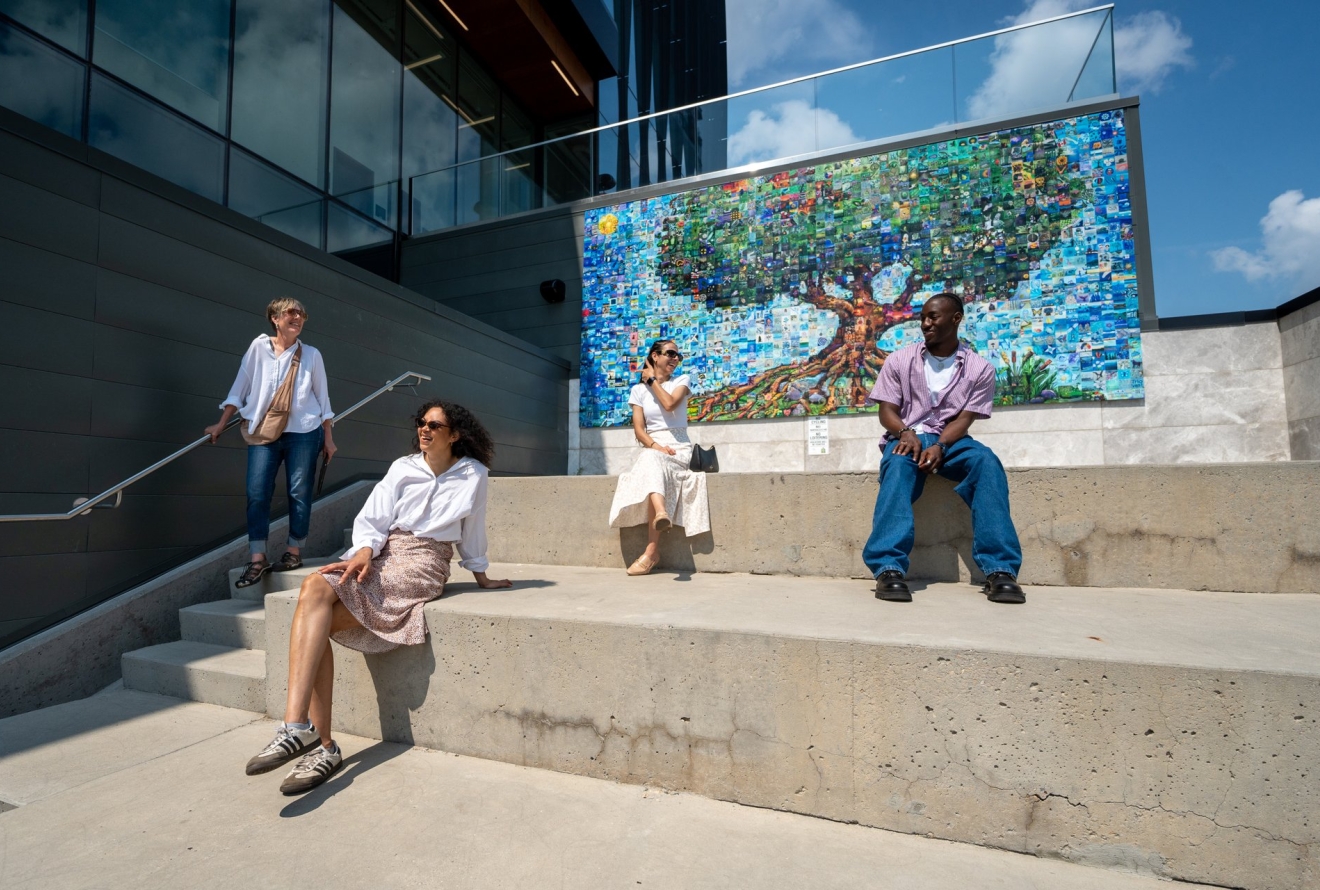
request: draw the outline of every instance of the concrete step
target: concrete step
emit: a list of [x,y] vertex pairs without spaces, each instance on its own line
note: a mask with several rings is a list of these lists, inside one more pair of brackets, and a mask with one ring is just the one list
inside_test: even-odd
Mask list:
[[[1075,587],[1124,587],[1320,593],[1320,525],[1314,521],[1320,494],[1320,461],[1295,461],[1278,463],[1009,469],[1013,518],[1024,548],[1022,579],[1025,583]],[[843,577],[867,576],[860,552],[870,531],[877,484],[874,474],[715,474],[707,477],[713,532],[687,539],[679,528],[663,534],[660,565],[666,569]],[[610,529],[607,516],[617,479],[605,476],[491,478],[489,491],[488,527],[492,561],[626,568],[646,545],[646,528]],[[980,578],[972,562],[969,512],[947,479],[930,478],[916,507],[916,539],[910,575],[927,580],[952,581]]]
[[[1183,880],[1241,887],[1311,888],[1320,868],[1314,816],[1320,743],[1320,596],[1125,589],[1029,588],[1026,606],[996,606],[967,584],[919,585],[912,605],[877,602],[870,583],[828,578],[670,573],[630,579],[619,570],[497,564],[490,574],[515,579],[515,589],[483,591],[457,573],[444,598],[425,606],[429,642],[371,658],[336,648],[335,730],[500,761],[697,794],[729,801]],[[267,714],[284,709],[288,630],[296,593],[268,597]]]
[[[24,805],[0,816],[0,887],[52,890],[141,887],[227,890],[235,886],[305,887],[440,886],[497,890],[554,887],[811,890],[1059,890],[1171,890],[1153,877],[1125,874],[706,799],[434,752],[335,733],[346,759],[325,785],[301,797],[285,798],[276,790],[286,770],[246,778],[241,765],[271,739],[275,724],[242,712],[123,690],[110,697],[87,699],[0,721],[0,799]],[[327,824],[352,827],[352,845]]]
[[265,625],[263,604],[247,600],[231,599],[198,604],[184,608],[179,611],[182,640],[243,649],[265,649]]
[[338,560],[338,556],[307,558],[301,568],[285,572],[269,572],[258,583],[244,588],[237,587],[236,583],[242,576],[244,571],[243,567],[234,568],[229,570],[229,587],[231,598],[254,602],[262,602],[267,593],[288,590],[298,590],[304,577],[315,568]]
[[123,681],[126,688],[257,712],[265,710],[265,653],[261,650],[238,648],[185,640],[148,647],[124,654],[122,658]]

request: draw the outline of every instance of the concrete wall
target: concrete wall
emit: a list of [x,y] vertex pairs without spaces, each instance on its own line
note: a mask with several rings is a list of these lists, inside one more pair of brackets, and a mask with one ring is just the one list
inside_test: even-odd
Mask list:
[[[1080,587],[1124,587],[1320,593],[1320,525],[1314,520],[1320,496],[1320,461],[1202,466],[1148,466],[1013,469],[1008,472],[1014,522],[1024,547],[1023,583]],[[678,529],[662,536],[660,565],[666,570],[869,578],[860,553],[870,530],[877,483],[872,474],[719,474],[709,478],[712,531],[687,539]],[[488,516],[492,558],[501,562],[623,568],[639,555],[647,542],[643,525],[618,531],[607,526],[615,479],[596,476],[501,479],[492,482]],[[927,580],[954,581],[980,577],[971,559],[970,513],[947,479],[931,479],[916,506],[916,538],[910,575]]]
[[[245,347],[264,328],[263,307],[276,295],[295,295],[310,308],[306,339],[326,356],[333,405],[341,410],[407,369],[435,376],[418,394],[466,402],[488,424],[498,444],[497,472],[561,473],[566,461],[567,363],[506,333],[461,315],[9,112],[0,111],[0,502],[0,513],[66,511],[77,497],[98,493],[191,440],[216,419]],[[243,530],[245,451],[235,431],[220,446],[201,450],[128,490],[122,508],[62,522],[4,525],[0,538],[0,644],[90,606]],[[405,392],[384,396],[336,429],[340,451],[325,482],[329,488],[361,474],[382,473],[390,460],[407,450],[417,397]]]
[[1284,385],[1287,396],[1287,417],[1292,456],[1294,460],[1320,460],[1320,300],[1280,318],[1278,325],[1280,330]]
[[[556,577],[546,590],[453,594],[425,606],[429,642],[373,657],[335,646],[335,730],[520,765],[693,793],[735,802],[1175,879],[1258,890],[1313,890],[1319,877],[1313,772],[1320,745],[1314,710],[1320,682],[1301,645],[1287,638],[1288,620],[1262,627],[1247,599],[1200,598],[1187,609],[1159,607],[1140,594],[1115,591],[1083,621],[1059,601],[1011,616],[949,590],[925,597],[920,608],[949,610],[922,616],[908,607],[881,611],[866,591],[844,581],[766,591],[765,579],[729,577],[697,586],[623,578]],[[279,718],[285,705],[288,633],[297,594],[266,597],[266,713]],[[1315,617],[1303,603],[1282,603],[1295,624]]]

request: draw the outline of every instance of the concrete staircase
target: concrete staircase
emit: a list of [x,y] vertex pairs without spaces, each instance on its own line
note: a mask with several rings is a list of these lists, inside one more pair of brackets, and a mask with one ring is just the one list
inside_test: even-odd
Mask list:
[[[490,527],[496,573],[515,578],[513,591],[481,591],[458,569],[443,598],[425,607],[430,643],[371,658],[336,647],[335,730],[524,766],[692,793],[722,800],[1179,880],[1272,890],[1320,889],[1320,714],[1319,529],[1314,515],[1320,464],[1285,467],[1272,482],[1259,468],[1141,475],[1128,467],[1114,482],[1128,488],[1127,512],[1120,515],[1107,488],[1087,496],[1096,479],[1016,478],[1032,487],[1018,528],[1042,567],[1025,607],[993,607],[969,583],[951,493],[938,485],[918,506],[918,529],[956,529],[926,555],[926,577],[951,578],[918,586],[912,606],[878,603],[845,558],[858,529],[844,524],[873,480],[731,477],[711,486],[716,535],[708,542],[670,533],[663,548],[670,570],[631,580],[620,571],[639,546],[633,535],[590,531],[602,480],[492,479]],[[183,640],[127,654],[122,663],[126,687],[280,716],[283,708],[289,622],[307,568],[179,613]],[[1168,589],[1179,575],[1204,588],[1216,576],[1245,593]],[[557,503],[554,524],[519,505]],[[531,540],[551,565],[520,561]],[[1228,519],[1215,525],[1215,502],[1233,505]],[[1267,568],[1254,588],[1242,564]],[[1113,583],[1136,573],[1149,584]],[[1057,570],[1074,577],[1071,585],[1048,576]],[[1269,492],[1272,508],[1246,492]]]
[[234,585],[243,572],[239,567],[229,572],[230,599],[193,605],[179,610],[181,639],[127,653],[122,658],[123,681],[126,688],[257,712],[266,711],[266,686],[267,638],[264,601],[268,593],[298,589],[306,573],[330,561],[329,557],[308,559],[300,571],[268,574],[259,584],[243,589]]

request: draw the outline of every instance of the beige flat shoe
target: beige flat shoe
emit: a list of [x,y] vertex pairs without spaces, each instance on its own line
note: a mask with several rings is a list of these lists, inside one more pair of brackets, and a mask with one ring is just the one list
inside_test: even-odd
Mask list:
[[654,527],[657,531],[662,532],[668,529],[672,526],[672,522],[668,514],[663,512],[657,514],[653,522]]
[[649,574],[655,566],[655,562],[647,559],[644,554],[636,559],[633,564],[626,569],[626,573],[631,576],[637,576]]

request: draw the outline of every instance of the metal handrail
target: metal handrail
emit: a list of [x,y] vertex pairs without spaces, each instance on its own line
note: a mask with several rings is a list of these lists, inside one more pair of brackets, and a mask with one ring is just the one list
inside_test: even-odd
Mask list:
[[[211,436],[205,435],[91,499],[79,498],[68,512],[60,513],[0,515],[0,522],[65,520],[89,513],[91,509],[114,509],[122,504],[123,490],[130,485],[142,479],[202,445],[211,442]],[[381,395],[392,390],[409,378],[417,378],[418,382],[432,380],[430,376],[416,372],[409,371],[386,384],[336,416],[332,421],[333,425]],[[243,422],[243,417],[233,419],[221,430],[220,435]],[[112,504],[103,503],[113,496],[116,501]]]

